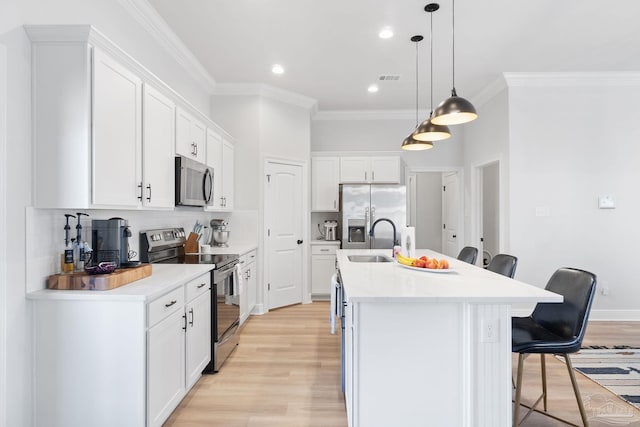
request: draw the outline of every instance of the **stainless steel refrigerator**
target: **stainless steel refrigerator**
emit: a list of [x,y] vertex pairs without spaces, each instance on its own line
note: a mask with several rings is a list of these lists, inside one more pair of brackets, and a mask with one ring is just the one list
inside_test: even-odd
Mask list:
[[381,184],[359,185],[344,184],[340,186],[340,204],[342,232],[342,249],[360,249],[393,248],[393,227],[387,222],[381,222],[376,225],[373,243],[369,235],[370,228],[377,219],[386,218],[392,221],[396,228],[396,240],[400,241],[400,231],[407,225],[406,218],[406,187],[402,185],[385,185]]

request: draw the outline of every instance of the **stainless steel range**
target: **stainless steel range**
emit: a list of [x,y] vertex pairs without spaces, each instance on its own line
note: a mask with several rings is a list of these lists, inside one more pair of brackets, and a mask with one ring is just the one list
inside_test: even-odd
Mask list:
[[238,331],[240,310],[236,296],[238,279],[236,275],[236,265],[239,261],[239,254],[185,254],[184,247],[186,240],[186,235],[183,228],[169,228],[144,231],[140,233],[140,260],[143,262],[173,264],[210,264],[214,266],[211,279],[212,286],[211,295],[212,299],[211,328],[212,333],[211,342],[211,348],[212,360],[202,373],[214,373],[218,371],[225,360],[237,346],[239,341]]

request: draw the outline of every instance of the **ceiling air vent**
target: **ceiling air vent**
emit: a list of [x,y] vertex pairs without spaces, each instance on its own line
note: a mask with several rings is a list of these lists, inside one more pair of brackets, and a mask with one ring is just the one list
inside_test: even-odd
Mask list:
[[379,75],[378,80],[381,81],[397,81],[399,80],[401,76],[399,75]]

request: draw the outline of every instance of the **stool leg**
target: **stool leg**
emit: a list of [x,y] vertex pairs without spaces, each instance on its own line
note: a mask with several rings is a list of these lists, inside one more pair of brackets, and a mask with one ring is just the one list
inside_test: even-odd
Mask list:
[[570,358],[568,354],[564,354],[563,357],[565,358],[567,369],[568,369],[575,396],[577,401],[584,427],[588,427],[589,426],[585,411],[579,390],[577,382],[574,375],[573,368]]
[[540,354],[541,358],[541,369],[542,381],[543,403],[544,411],[547,412],[547,386],[546,367],[545,354]]
[[519,354],[518,360],[518,364],[516,386],[516,391],[515,402],[513,410],[513,427],[518,426],[519,416],[519,411],[521,399],[523,368],[524,354]]

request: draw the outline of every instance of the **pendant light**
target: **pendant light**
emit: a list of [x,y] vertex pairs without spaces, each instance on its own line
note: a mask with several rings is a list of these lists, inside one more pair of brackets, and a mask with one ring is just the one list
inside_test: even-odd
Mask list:
[[[403,140],[401,148],[410,151],[416,151],[429,149],[433,148],[433,144],[428,141],[421,141],[413,138],[413,133],[407,137]],[[416,128],[418,124],[418,80],[419,76],[418,69],[418,43],[423,40],[423,36],[419,35],[411,36],[411,41],[415,43],[416,49]]]
[[430,92],[430,113],[429,118],[421,123],[416,129],[413,134],[413,138],[422,141],[437,141],[446,139],[452,137],[448,126],[435,124],[432,119],[433,115],[433,33],[433,13],[439,9],[439,4],[435,3],[430,3],[425,6],[424,10],[430,14],[430,60],[431,74],[430,79],[431,83]]
[[435,111],[435,117],[433,117],[433,123],[444,125],[452,125],[466,123],[476,119],[478,114],[471,102],[457,95],[455,87],[455,0],[452,0],[452,81],[453,85],[450,97],[442,102]]

